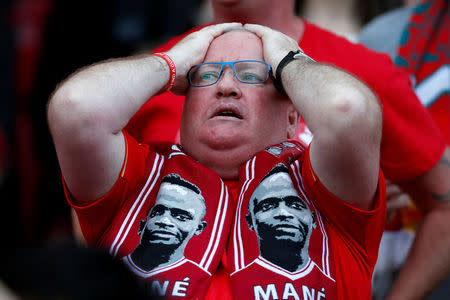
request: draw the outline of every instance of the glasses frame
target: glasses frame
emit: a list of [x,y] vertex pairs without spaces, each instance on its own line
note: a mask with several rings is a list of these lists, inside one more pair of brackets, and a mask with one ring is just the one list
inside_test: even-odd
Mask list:
[[[239,61],[225,62],[208,62],[195,65],[188,71],[187,76],[188,81],[190,86],[195,87],[207,87],[213,85],[217,83],[221,77],[223,73],[223,68],[228,65],[231,66],[233,73],[234,77],[240,82],[246,84],[261,84],[266,82],[272,75],[272,68],[267,62],[258,60],[237,60]],[[264,63],[268,68],[267,76],[265,80],[261,82],[249,82],[241,81],[236,74],[234,66],[235,63],[239,63],[242,62],[257,62]],[[217,79],[215,82],[205,85],[195,85],[192,83],[190,74],[193,69],[202,65],[206,65],[207,64],[220,64],[221,66]]]

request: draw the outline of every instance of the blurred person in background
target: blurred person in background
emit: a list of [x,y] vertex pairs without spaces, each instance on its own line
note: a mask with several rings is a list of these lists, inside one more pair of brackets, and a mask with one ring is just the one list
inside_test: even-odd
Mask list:
[[[360,35],[360,42],[374,50],[386,53],[392,58],[395,64],[404,69],[410,74],[413,87],[422,103],[429,111],[437,123],[449,144],[450,141],[450,3],[445,0],[431,0],[427,1],[405,1],[400,7],[390,10],[376,18],[363,28]],[[380,247],[380,256],[374,274],[374,285],[378,288],[374,291],[376,299],[383,299],[389,292],[395,279],[395,284],[390,292],[390,298],[395,299],[396,295],[400,295],[411,286],[412,278],[404,276],[405,271],[396,276],[401,268],[407,269],[412,267],[409,262],[404,265],[408,251],[413,242],[416,228],[421,220],[421,213],[412,202],[407,209],[400,210],[383,237]],[[450,292],[450,276],[446,279],[427,299],[446,299]],[[448,205],[448,199],[436,197],[435,202],[441,202]],[[450,264],[447,253],[447,259],[443,261],[444,266]],[[433,246],[424,244],[423,248],[428,246],[432,251]],[[417,255],[416,251],[409,255]],[[447,231],[449,226],[447,221]]]

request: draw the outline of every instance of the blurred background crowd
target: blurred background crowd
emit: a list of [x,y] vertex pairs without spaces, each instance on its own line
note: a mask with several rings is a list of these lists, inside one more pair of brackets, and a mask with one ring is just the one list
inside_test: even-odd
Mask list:
[[[4,288],[10,291],[13,297],[36,299],[48,299],[51,294],[78,293],[79,299],[90,299],[94,294],[82,294],[80,290],[64,285],[71,280],[82,280],[85,284],[94,282],[101,289],[114,291],[108,299],[121,296],[120,285],[125,289],[135,284],[121,267],[110,262],[108,257],[97,251],[87,251],[75,243],[70,207],[65,200],[61,182],[61,176],[46,120],[46,103],[58,83],[79,68],[101,60],[144,52],[150,53],[153,48],[197,25],[208,23],[212,19],[209,0],[167,0],[163,1],[141,0],[76,0],[3,0],[0,4],[0,58],[1,64],[0,97],[0,198],[2,203],[0,222],[2,244],[1,251],[2,265],[0,273]],[[359,1],[327,0],[297,1],[297,13],[310,21],[358,43],[362,33],[366,32],[366,25],[381,15],[410,5],[420,1],[380,0]],[[113,269],[117,271],[115,276],[99,284],[99,280]],[[395,42],[401,34],[392,30],[387,37]],[[96,273],[90,277],[84,276],[90,272]],[[67,282],[60,276],[68,276]],[[409,21],[407,14],[403,22]]]

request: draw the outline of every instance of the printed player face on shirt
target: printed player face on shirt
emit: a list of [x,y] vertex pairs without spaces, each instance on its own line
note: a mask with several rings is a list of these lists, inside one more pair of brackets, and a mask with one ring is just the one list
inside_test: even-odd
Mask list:
[[[134,253],[133,258],[137,258],[139,252],[145,249],[147,256],[158,256],[162,254],[166,261],[155,265],[153,267],[170,264],[180,259],[184,256],[184,250],[189,240],[195,235],[199,235],[206,226],[206,222],[202,220],[206,212],[205,202],[198,187],[183,179],[178,174],[171,174],[163,178],[155,203],[149,213],[144,227],[141,233],[141,239],[139,244]],[[140,264],[136,260],[135,263]]]
[[[283,268],[290,271],[294,271],[302,267],[308,260],[308,247],[312,231],[315,227],[315,220],[312,212],[303,200],[299,197],[285,168],[274,168],[274,173],[270,174],[264,179],[260,183],[251,196],[248,207],[249,212],[246,218],[250,229],[255,231],[258,241],[261,256],[266,259]],[[289,256],[291,260],[294,253],[297,259],[286,261]]]

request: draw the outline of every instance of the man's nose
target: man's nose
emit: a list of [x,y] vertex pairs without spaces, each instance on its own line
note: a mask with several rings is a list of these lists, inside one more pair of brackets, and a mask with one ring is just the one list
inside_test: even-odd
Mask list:
[[277,208],[274,213],[275,213],[275,218],[282,219],[293,218],[293,216],[289,209],[284,203],[285,202],[280,202],[279,206]]
[[169,227],[173,227],[174,225],[170,217],[167,212],[160,216],[160,218],[154,223],[157,225],[163,228]]
[[225,66],[229,68],[224,68],[224,69],[217,83],[217,97],[227,97],[240,98],[241,96],[241,90],[239,85],[240,83],[234,75],[233,71],[229,66]]

